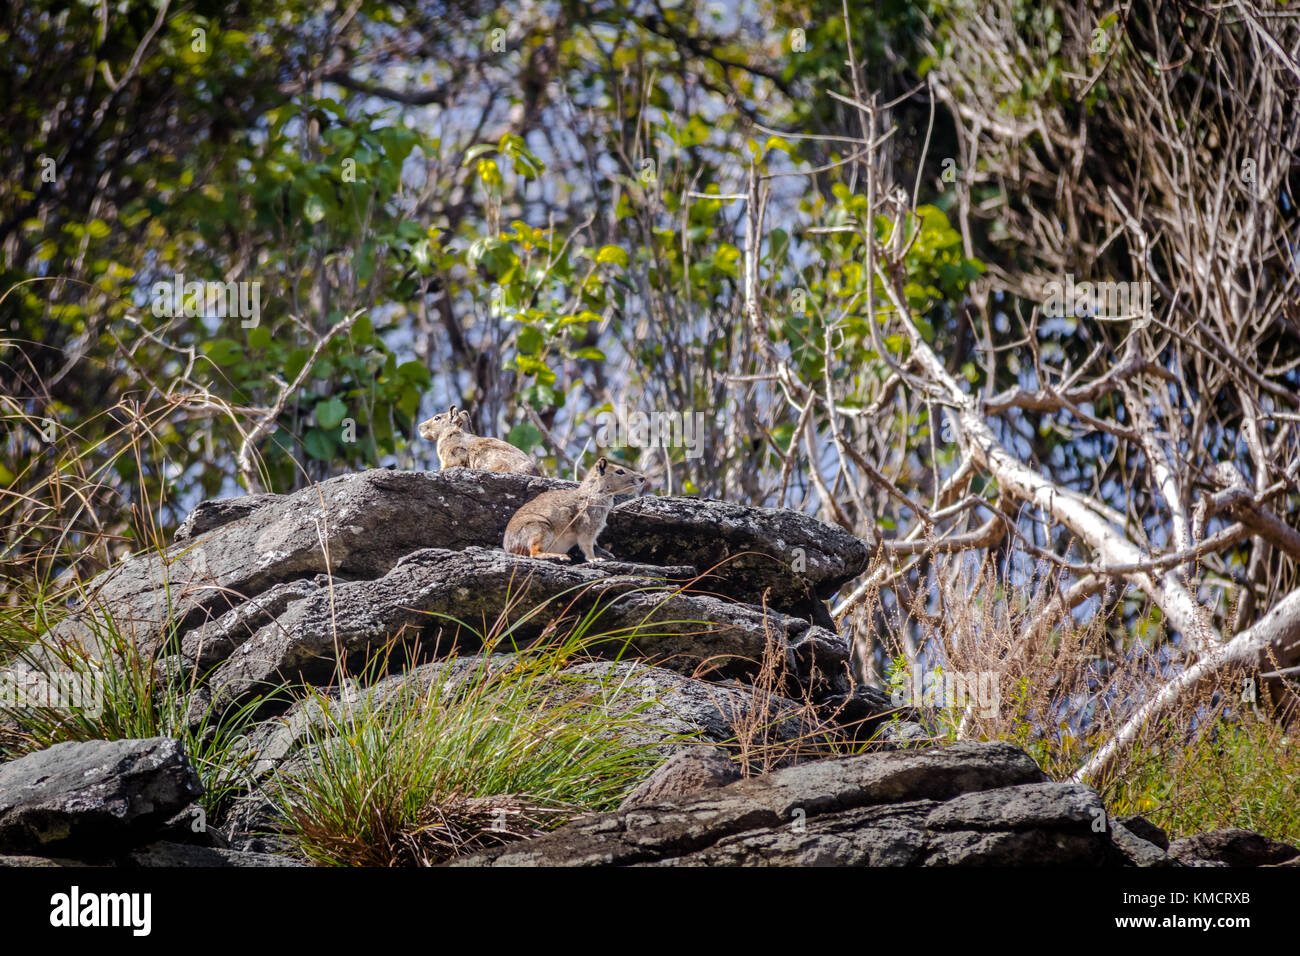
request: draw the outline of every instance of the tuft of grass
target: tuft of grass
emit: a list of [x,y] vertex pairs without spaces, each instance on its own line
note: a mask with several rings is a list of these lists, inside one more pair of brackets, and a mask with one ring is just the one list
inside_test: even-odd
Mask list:
[[[756,662],[756,672],[742,706],[738,706],[727,696],[721,695],[714,701],[729,724],[734,736],[718,746],[732,752],[744,776],[753,776],[802,762],[861,753],[879,746],[879,731],[869,736],[843,717],[844,706],[829,710],[816,704],[810,689],[803,687],[791,669],[784,642],[769,631],[766,636],[761,660]],[[808,684],[815,684],[820,678],[815,669]],[[716,662],[707,661],[699,668],[703,670]]]
[[[640,716],[655,703],[627,673],[569,675],[562,671],[590,658],[590,648],[611,638],[593,625],[594,611],[565,633],[521,648],[501,634],[489,635],[474,658],[446,658],[426,686],[416,686],[413,677],[397,681],[398,690],[380,694],[375,686],[350,703],[327,698],[315,689],[304,698],[319,708],[324,719],[309,729],[301,753],[287,765],[270,791],[291,835],[308,858],[319,864],[365,866],[428,866],[455,856],[546,831],[580,812],[610,809],[664,758],[664,743],[685,742],[690,738],[668,738]],[[376,657],[365,668],[370,678],[389,670],[387,659]],[[515,652],[504,665],[498,651]]]
[[53,600],[50,591],[39,589],[29,594],[27,604],[10,608],[0,631],[0,642],[14,659],[29,661],[64,682],[75,681],[92,692],[74,706],[63,700],[55,706],[21,706],[19,702],[0,706],[0,720],[9,725],[0,742],[0,759],[10,759],[63,742],[171,737],[180,740],[205,789],[199,802],[210,818],[219,814],[234,797],[248,788],[251,757],[243,743],[259,708],[282,688],[255,696],[241,708],[219,711],[208,705],[195,722],[188,719],[199,684],[198,675],[182,673],[163,658],[174,642],[165,639],[153,655],[141,650],[125,628],[103,610],[84,609],[78,617],[93,637],[94,651],[80,644],[53,639],[51,627],[66,611],[66,602]]
[[1254,830],[1284,841],[1300,845],[1300,751],[1293,734],[1268,719],[1248,711],[1234,715],[1219,714],[1184,743],[1171,734],[1164,747],[1147,747],[1124,777],[1114,782],[1111,799],[1115,814],[1141,814],[1166,829],[1174,837],[1232,826]]
[[[981,573],[936,579],[935,593],[918,593],[907,612],[920,625],[920,638],[907,633],[903,609],[876,604],[876,613],[893,627],[881,643],[893,654],[886,681],[901,690],[915,671],[991,676],[999,698],[990,710],[968,700],[937,700],[922,708],[921,720],[933,736],[917,745],[976,739],[1009,741],[1025,749],[1052,779],[1068,780],[1143,702],[1159,691],[1180,666],[1175,650],[1157,641],[1158,615],[1149,614],[1131,632],[1120,617],[1122,594],[1105,594],[1110,609],[1093,614],[1084,626],[1052,603],[1058,592],[1043,580],[1021,589],[1005,588],[988,568]],[[1295,705],[1294,690],[1284,690],[1274,719],[1240,701],[1249,671],[1224,673],[1161,720],[1144,728],[1137,742],[1094,785],[1116,814],[1141,813],[1178,835],[1239,826],[1295,843],[1300,836],[1300,756],[1284,718]]]

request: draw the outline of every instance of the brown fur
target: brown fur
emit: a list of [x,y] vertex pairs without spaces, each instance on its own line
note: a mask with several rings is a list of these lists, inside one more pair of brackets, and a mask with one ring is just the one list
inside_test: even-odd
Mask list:
[[464,467],[487,471],[536,475],[541,473],[527,454],[507,442],[495,438],[476,436],[469,431],[470,414],[452,405],[447,413],[438,414],[420,424],[419,432],[422,437],[436,443],[441,468]]
[[507,525],[502,547],[508,552],[536,557],[557,557],[567,559],[567,551],[575,545],[579,546],[588,561],[598,560],[594,550],[596,540],[604,528],[616,494],[625,493],[640,494],[646,483],[645,476],[620,465],[610,463],[603,456],[587,473],[578,488],[545,492],[521,507]]

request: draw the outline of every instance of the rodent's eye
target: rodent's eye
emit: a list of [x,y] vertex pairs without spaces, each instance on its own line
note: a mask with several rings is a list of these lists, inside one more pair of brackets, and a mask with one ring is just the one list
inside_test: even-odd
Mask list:
[[625,474],[625,473],[624,469],[619,468],[621,469],[617,469],[617,474],[621,474],[619,475]]

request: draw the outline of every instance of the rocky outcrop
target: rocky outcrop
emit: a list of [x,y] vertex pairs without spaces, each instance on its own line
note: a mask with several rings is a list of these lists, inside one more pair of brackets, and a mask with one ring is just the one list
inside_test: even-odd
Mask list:
[[668,803],[588,816],[539,839],[483,852],[458,861],[455,865],[988,865],[1029,864],[1101,865],[1121,862],[1098,818],[1105,821],[1100,799],[1088,787],[1050,783],[1026,753],[1005,743],[971,744],[928,749],[886,752],[803,764],[717,788],[702,789]]
[[[625,799],[619,811],[582,816],[551,833],[458,858],[453,866],[703,866],[716,865],[1021,866],[1285,866],[1300,863],[1298,849],[1245,830],[1217,831],[1177,840],[1166,850],[1138,835],[1159,830],[1139,819],[1109,820],[1097,792],[1083,785],[1049,782],[1028,754],[1004,742],[873,752],[851,757],[816,760],[741,779],[739,765],[721,750],[697,744],[680,748]],[[217,834],[190,831],[191,802],[198,793],[197,778],[173,739],[63,744],[0,766],[0,866],[219,867],[293,867],[305,865],[281,837],[240,834],[230,846]],[[411,673],[398,682],[344,691],[323,706],[341,706],[348,693],[396,695],[410,688]],[[468,662],[422,668],[418,680],[463,679]],[[630,666],[625,662],[582,665],[607,670]],[[668,681],[687,681],[678,674],[661,671]]]
[[[288,495],[265,495],[203,503],[190,515],[166,553],[133,555],[93,581],[84,607],[52,632],[51,643],[72,641],[103,655],[101,619],[112,616],[114,630],[207,682],[191,716],[195,719],[211,705],[237,704],[279,682],[333,683],[340,656],[349,667],[396,639],[434,659],[454,648],[472,653],[485,630],[510,626],[512,640],[524,643],[556,624],[599,613],[602,630],[622,632],[603,652],[612,657],[633,654],[689,675],[703,662],[720,678],[752,676],[772,641],[803,689],[816,698],[847,694],[848,643],[831,629],[822,600],[865,568],[867,547],[853,536],[799,513],[683,498],[639,498],[616,506],[601,540],[615,560],[568,564],[508,555],[499,548],[505,524],[520,505],[543,491],[573,483],[524,476],[451,469],[436,473],[376,470],[341,476]],[[29,671],[54,665],[36,657]]]
[[[264,495],[200,504],[164,554],[132,556],[96,580],[84,606],[51,634],[50,643],[75,642],[104,656],[96,615],[111,614],[115,631],[157,657],[157,666],[196,684],[188,715],[193,724],[283,682],[316,684],[318,694],[263,701],[259,722],[231,754],[247,777],[247,791],[216,827],[192,829],[200,782],[175,740],[66,743],[0,766],[0,865],[299,866],[267,794],[318,747],[336,746],[331,729],[346,709],[363,702],[387,706],[409,695],[515,665],[532,640],[580,625],[595,638],[578,661],[543,678],[548,700],[599,682],[642,687],[642,694],[609,695],[612,719],[635,707],[636,726],[618,724],[631,743],[667,758],[614,812],[583,816],[551,833],[463,857],[455,865],[1082,865],[1087,866],[1296,865],[1300,850],[1245,831],[1224,831],[1173,841],[1142,817],[1110,820],[1096,791],[1049,781],[1026,753],[1006,743],[964,743],[934,748],[922,713],[894,705],[887,692],[848,681],[849,650],[821,603],[867,565],[865,544],[804,515],[681,498],[641,498],[617,507],[601,540],[612,560],[566,563],[508,555],[498,547],[505,524],[520,504],[563,481],[454,469],[436,474],[375,471],[343,476],[290,495]],[[381,652],[403,669],[360,681],[347,676]],[[828,747],[806,744],[827,737],[868,748],[856,756],[823,759]],[[21,667],[35,673],[51,663],[37,658]]]
[[[512,638],[524,644],[558,622],[576,623],[583,615],[596,614],[599,631],[617,633],[619,639],[591,649],[618,657],[630,653],[691,674],[705,662],[718,677],[748,676],[757,672],[768,640],[777,639],[788,670],[804,688],[834,690],[845,679],[848,643],[835,633],[800,618],[703,595],[675,594],[651,568],[556,564],[475,547],[459,551],[425,549],[405,556],[381,579],[318,586],[250,634],[237,634],[227,618],[218,620],[214,634],[201,624],[182,639],[182,655],[227,653],[206,678],[212,704],[242,704],[252,693],[282,680],[331,683],[338,653],[353,665],[397,638],[439,657],[453,649],[469,653],[481,647],[480,633],[458,624],[471,621],[486,629],[513,605]],[[204,699],[196,703],[196,715],[210,706]]]
[[622,802],[619,809],[624,810],[659,804],[669,804],[680,798],[704,789],[723,786],[741,779],[741,772],[735,761],[719,750],[708,748],[693,748],[674,755],[644,780]]
[[1246,867],[1300,864],[1300,848],[1267,837],[1249,830],[1234,828],[1202,833],[1178,839],[1169,844],[1168,856],[1188,866],[1219,866]]
[[166,737],[143,740],[92,741],[60,744],[0,765],[0,852],[60,854],[65,848],[107,853],[129,845],[193,802],[203,792],[197,774],[185,758],[180,743]]
[[[853,687],[848,679],[848,642],[834,631],[822,601],[866,567],[866,546],[851,535],[801,514],[683,498],[640,498],[616,506],[601,541],[610,558],[596,562],[540,560],[507,554],[499,547],[505,525],[519,506],[544,491],[572,483],[451,468],[438,474],[379,470],[337,477],[296,493],[204,502],[190,515],[165,553],[132,555],[91,583],[85,605],[48,635],[50,645],[79,644],[100,658],[116,653],[100,621],[155,659],[162,672],[185,676],[191,726],[259,697],[263,722],[248,735],[248,793],[223,822],[232,841],[191,839],[183,822],[153,832],[154,849],[125,865],[183,854],[216,865],[221,854],[284,849],[264,787],[329,732],[325,713],[369,695],[394,695],[453,678],[500,648],[517,648],[580,623],[597,638],[584,649],[585,661],[556,676],[557,692],[585,678],[645,684],[636,722],[647,746],[669,757],[686,745],[726,745],[741,753],[746,725],[761,727],[763,754],[750,756],[751,771],[795,761],[814,724],[845,725],[855,739],[874,733],[891,705],[882,692]],[[405,668],[367,688],[349,677],[381,652]],[[313,697],[261,699],[270,687],[301,682],[323,688]],[[58,663],[35,656],[17,667],[32,676]],[[762,672],[780,677],[760,692],[749,685]]]
[[[804,764],[727,784],[725,767],[704,769],[711,757],[685,755],[662,767],[618,812],[589,815],[538,839],[488,850],[453,862],[453,866],[699,866],[703,865],[1030,866],[1177,866],[1178,840],[1170,853],[1136,834],[1159,829],[1109,820],[1097,792],[1078,784],[1049,782],[1028,754],[1009,744],[994,742],[876,753]],[[1296,850],[1241,830],[1193,837],[1187,844],[1222,854],[1230,846],[1234,866],[1286,863]]]
[[284,855],[231,850],[165,842],[156,842],[131,852],[121,865],[136,867],[194,867],[217,868],[244,867],[304,867],[306,863]]

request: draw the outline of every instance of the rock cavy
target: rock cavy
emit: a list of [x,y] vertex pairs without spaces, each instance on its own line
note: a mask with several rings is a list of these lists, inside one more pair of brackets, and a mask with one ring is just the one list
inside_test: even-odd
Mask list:
[[478,436],[469,431],[470,416],[468,411],[452,405],[447,412],[436,415],[419,424],[419,433],[423,438],[436,443],[441,468],[466,467],[480,470],[535,475],[541,474],[530,456],[507,442],[494,438]]
[[616,494],[641,494],[646,484],[646,476],[601,457],[586,474],[578,488],[548,491],[523,505],[510,519],[505,532],[503,546],[507,552],[536,557],[559,557],[567,559],[567,551],[576,544],[588,561],[598,560],[594,543],[604,528]]

